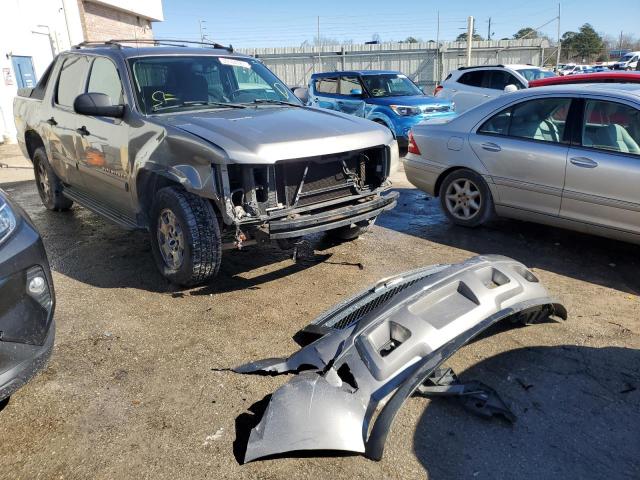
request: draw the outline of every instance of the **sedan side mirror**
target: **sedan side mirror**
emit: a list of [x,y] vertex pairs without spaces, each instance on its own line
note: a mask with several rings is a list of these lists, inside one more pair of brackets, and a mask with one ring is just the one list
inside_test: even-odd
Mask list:
[[79,114],[93,116],[98,116],[120,118],[124,115],[124,105],[113,105],[108,95],[101,93],[90,92],[77,96],[74,102],[74,111]]
[[353,89],[350,91],[350,95],[353,96],[362,96],[362,90],[360,89]]
[[517,86],[513,84],[510,84],[505,86],[504,91],[506,93],[512,93],[518,90],[518,88]]

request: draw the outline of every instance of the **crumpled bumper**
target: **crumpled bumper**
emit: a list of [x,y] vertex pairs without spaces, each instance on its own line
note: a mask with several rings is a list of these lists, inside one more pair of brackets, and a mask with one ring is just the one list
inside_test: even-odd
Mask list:
[[286,452],[305,450],[338,450],[362,453],[374,460],[381,459],[387,434],[399,409],[433,371],[461,347],[492,325],[504,319],[526,324],[542,321],[553,315],[566,319],[566,311],[563,306],[553,301],[536,277],[523,265],[506,257],[490,255],[473,258],[460,264],[427,267],[384,280],[323,314],[302,332],[317,338],[287,359],[269,359],[247,364],[233,369],[240,373],[284,373],[304,370],[273,394],[261,421],[251,432],[245,455],[245,462]]

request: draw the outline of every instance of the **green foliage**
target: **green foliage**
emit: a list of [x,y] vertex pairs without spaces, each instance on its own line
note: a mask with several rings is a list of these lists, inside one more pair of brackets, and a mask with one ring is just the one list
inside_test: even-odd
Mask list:
[[[463,42],[467,40],[467,32],[464,32],[457,36],[455,41],[459,42]],[[481,35],[474,31],[473,35],[472,37],[473,41],[481,41],[485,39],[481,36]]]
[[524,27],[526,28],[522,28],[516,32],[513,36],[514,39],[533,39],[538,38],[538,34],[536,30],[530,27]]
[[605,47],[603,39],[594,29],[590,24],[586,23],[579,30],[579,32],[566,31],[562,36],[562,48],[567,59],[575,58],[580,60],[588,61],[596,57],[603,52]]

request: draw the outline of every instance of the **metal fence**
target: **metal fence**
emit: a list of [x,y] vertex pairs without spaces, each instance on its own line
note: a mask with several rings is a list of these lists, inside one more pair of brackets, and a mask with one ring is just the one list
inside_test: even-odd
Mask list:
[[[445,42],[438,44],[433,42],[421,43],[387,43],[371,45],[346,45],[340,46],[263,48],[243,50],[243,53],[258,57],[285,82],[291,87],[307,85],[310,75],[314,73],[339,70],[395,70],[403,72],[421,87],[433,87],[443,79],[450,71],[466,64],[466,42]],[[545,49],[549,48],[548,41],[539,39],[527,39],[523,40],[473,41],[472,46],[471,65],[496,64],[522,64],[541,65],[545,57]]]

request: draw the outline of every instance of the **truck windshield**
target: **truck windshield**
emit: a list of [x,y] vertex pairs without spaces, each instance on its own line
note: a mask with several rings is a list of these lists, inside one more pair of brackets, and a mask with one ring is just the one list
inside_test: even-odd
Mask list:
[[424,95],[422,91],[408,78],[404,75],[400,74],[378,74],[374,75],[363,75],[362,78],[364,85],[372,97],[384,97],[407,96]]
[[259,61],[247,58],[197,55],[199,56],[161,56],[137,57],[129,60],[134,82],[134,88],[140,110],[146,114],[164,111],[176,111],[209,108],[230,108],[249,103],[257,105],[281,105],[287,102],[297,105],[301,105],[299,101],[285,85]]

